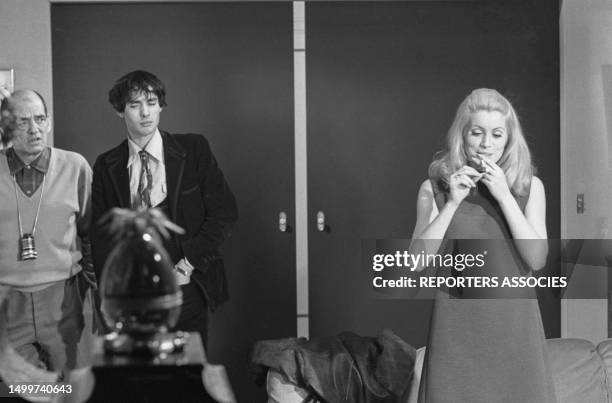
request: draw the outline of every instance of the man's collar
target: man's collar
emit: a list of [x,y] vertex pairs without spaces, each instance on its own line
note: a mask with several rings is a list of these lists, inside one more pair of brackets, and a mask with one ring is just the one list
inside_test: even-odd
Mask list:
[[[153,158],[158,162],[164,164],[163,149],[163,143],[161,135],[158,128],[150,140],[147,144],[144,149]],[[128,137],[128,147],[129,153],[127,166],[130,167],[135,160],[139,158],[138,154],[143,148],[139,147],[133,140]]]
[[[49,166],[50,160],[51,151],[50,147],[46,147],[37,158],[28,165],[35,169],[44,174],[47,172]],[[10,173],[12,175],[21,170],[25,168],[28,164],[24,163],[15,151],[13,147],[10,147],[6,152]]]

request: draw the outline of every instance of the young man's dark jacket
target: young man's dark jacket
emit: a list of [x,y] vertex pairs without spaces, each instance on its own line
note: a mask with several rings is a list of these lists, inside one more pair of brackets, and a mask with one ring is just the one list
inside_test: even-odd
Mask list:
[[[178,244],[184,256],[194,268],[191,279],[204,292],[211,310],[228,299],[227,281],[223,262],[219,253],[219,248],[225,239],[229,236],[232,225],[237,220],[237,207],[235,199],[213,155],[206,139],[199,134],[172,134],[161,132],[163,144],[166,174],[167,196],[170,219],[184,229],[186,234],[178,236]],[[98,280],[100,280],[104,262],[111,250],[112,246],[108,236],[98,224],[100,218],[114,207],[130,208],[130,197],[129,174],[127,165],[129,154],[127,139],[121,144],[98,157],[94,165],[92,189],[93,221],[91,238],[94,264]]]

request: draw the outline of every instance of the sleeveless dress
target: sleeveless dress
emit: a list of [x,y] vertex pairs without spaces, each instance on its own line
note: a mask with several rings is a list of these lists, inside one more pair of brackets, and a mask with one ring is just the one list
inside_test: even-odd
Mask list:
[[[534,290],[529,288],[511,289],[511,295],[499,288],[478,289],[438,290],[433,309],[425,360],[419,393],[419,403],[443,403],[458,402],[481,403],[505,402],[512,403],[556,403],[554,386],[537,298]],[[520,276],[526,274],[526,268],[514,246],[507,223],[499,205],[483,183],[479,184],[459,206],[448,228],[440,253],[480,253],[487,251],[485,262],[486,276]],[[446,201],[447,193],[441,191],[432,181],[436,203],[440,209]],[[454,275],[479,275],[470,268],[460,273],[451,269]],[[529,195],[515,198],[523,211]],[[476,296],[481,299],[464,299]]]

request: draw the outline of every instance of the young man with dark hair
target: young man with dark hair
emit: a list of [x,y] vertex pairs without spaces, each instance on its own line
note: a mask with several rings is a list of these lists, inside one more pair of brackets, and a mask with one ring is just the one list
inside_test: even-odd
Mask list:
[[98,157],[94,166],[92,190],[93,222],[92,244],[95,270],[100,279],[105,260],[112,246],[109,237],[97,223],[112,207],[133,208],[159,207],[174,222],[185,229],[186,234],[173,237],[164,243],[175,266],[177,279],[183,293],[183,303],[177,329],[199,332],[206,346],[208,322],[207,309],[212,309],[228,299],[226,276],[219,249],[237,218],[237,208],[235,199],[214,156],[206,139],[199,134],[172,134],[158,129],[160,115],[165,104],[165,85],[154,75],[145,71],[134,71],[120,78],[109,92],[109,101],[120,118],[125,121],[128,138],[116,147]]

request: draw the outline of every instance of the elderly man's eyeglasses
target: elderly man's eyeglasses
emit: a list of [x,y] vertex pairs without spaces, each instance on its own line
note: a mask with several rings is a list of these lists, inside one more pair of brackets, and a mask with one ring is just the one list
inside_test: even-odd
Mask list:
[[16,127],[21,130],[26,130],[29,126],[30,122],[33,122],[36,126],[40,128],[45,126],[48,121],[48,120],[47,116],[43,115],[38,115],[31,118],[17,118],[15,121]]

